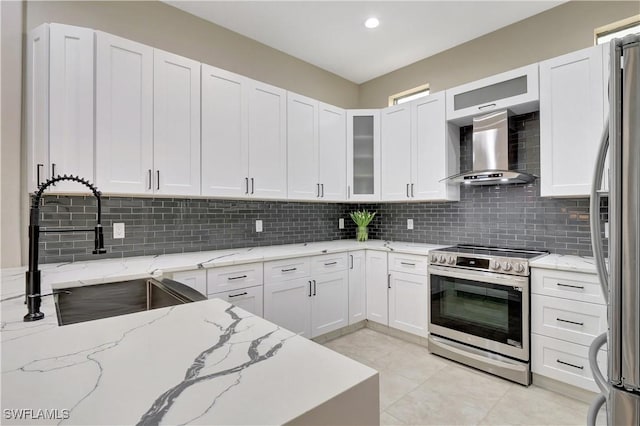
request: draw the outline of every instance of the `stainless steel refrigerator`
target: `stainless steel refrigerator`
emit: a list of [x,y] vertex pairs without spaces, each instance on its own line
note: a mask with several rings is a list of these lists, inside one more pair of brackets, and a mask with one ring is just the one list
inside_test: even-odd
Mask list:
[[[590,406],[587,424],[595,424],[596,417],[602,406],[606,405],[607,425],[640,425],[640,34],[610,41],[609,120],[605,128],[597,161],[591,197],[591,228],[593,249],[600,280],[608,307],[608,331],[595,339],[591,346],[589,356],[594,378],[602,392]],[[596,190],[600,187],[607,149],[609,156],[610,167],[608,203],[610,230],[608,245],[608,269],[603,254],[603,242],[599,217],[601,193]],[[608,369],[606,377],[600,370],[596,362],[597,351],[606,343],[608,351]]]

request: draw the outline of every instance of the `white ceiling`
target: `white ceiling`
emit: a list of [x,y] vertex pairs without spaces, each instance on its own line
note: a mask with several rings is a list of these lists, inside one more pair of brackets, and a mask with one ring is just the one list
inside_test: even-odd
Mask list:
[[[359,84],[541,12],[565,2],[561,1],[336,1],[210,1],[170,0],[165,2],[185,11],[255,40]],[[380,26],[373,30],[365,28],[363,24],[370,15],[380,19]]]

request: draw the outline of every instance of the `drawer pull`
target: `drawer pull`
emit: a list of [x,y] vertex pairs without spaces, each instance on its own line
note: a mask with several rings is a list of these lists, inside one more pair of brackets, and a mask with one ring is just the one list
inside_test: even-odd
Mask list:
[[415,266],[415,263],[405,262],[400,261],[402,262],[400,262],[402,265]]
[[233,295],[229,295],[228,297],[230,298],[242,296],[249,294],[246,292],[242,292],[244,293],[241,293]]
[[282,268],[281,272],[289,272],[297,270],[297,268],[293,267],[295,268],[283,269]]
[[329,266],[334,265],[338,263],[339,262],[335,261],[333,262],[329,262],[324,264],[324,266]]
[[584,290],[584,286],[570,285],[569,284],[557,283],[557,286],[564,287],[579,289]]
[[478,107],[479,110],[482,110],[486,108],[494,107],[497,105],[494,103],[490,103],[492,104],[489,104],[481,106]]
[[228,280],[235,280],[240,279],[247,278],[247,275],[241,275],[243,276],[229,277],[228,276]]
[[578,322],[567,320],[561,318],[557,318],[557,321],[562,322],[573,324],[581,326],[584,326],[584,323],[582,322]]
[[577,369],[583,370],[584,368],[584,366],[577,365],[563,361],[559,359],[557,359],[556,362],[560,364],[566,365]]

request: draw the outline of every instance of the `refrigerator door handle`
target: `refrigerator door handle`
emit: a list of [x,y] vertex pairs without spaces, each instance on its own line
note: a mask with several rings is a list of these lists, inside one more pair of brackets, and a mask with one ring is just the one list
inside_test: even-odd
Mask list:
[[600,217],[600,195],[598,191],[602,183],[602,176],[605,165],[606,154],[609,147],[609,120],[606,119],[600,145],[597,155],[591,190],[590,201],[590,223],[591,239],[595,262],[604,299],[608,304],[609,283],[607,270],[603,252],[603,245],[601,235],[602,227]]
[[587,426],[596,426],[596,422],[597,416],[600,410],[606,401],[606,397],[600,393],[593,401],[590,405],[588,410],[587,419]]
[[594,379],[598,387],[601,391],[603,395],[608,396],[609,390],[609,384],[607,380],[604,376],[599,367],[597,360],[598,353],[601,347],[607,343],[607,332],[604,332],[595,338],[590,346],[589,351],[589,363],[592,373]]

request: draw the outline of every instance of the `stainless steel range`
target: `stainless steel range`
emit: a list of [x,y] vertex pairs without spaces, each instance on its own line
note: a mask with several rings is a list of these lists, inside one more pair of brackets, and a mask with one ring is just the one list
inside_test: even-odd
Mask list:
[[531,384],[530,363],[530,294],[529,261],[549,252],[459,245],[430,252],[429,332],[428,347],[431,352],[525,385]]

